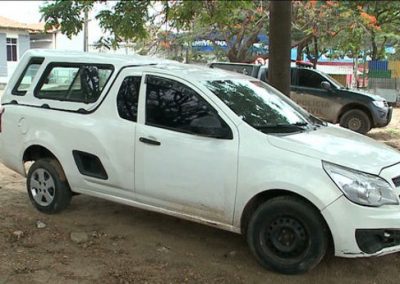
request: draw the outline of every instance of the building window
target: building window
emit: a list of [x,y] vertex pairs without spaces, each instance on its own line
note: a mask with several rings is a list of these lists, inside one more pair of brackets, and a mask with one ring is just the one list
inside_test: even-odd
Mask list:
[[8,38],[6,39],[7,53],[7,61],[17,61],[17,39],[15,38]]

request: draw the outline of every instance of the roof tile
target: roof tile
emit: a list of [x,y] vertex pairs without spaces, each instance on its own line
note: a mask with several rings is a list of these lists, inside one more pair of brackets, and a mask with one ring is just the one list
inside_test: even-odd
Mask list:
[[2,16],[0,16],[0,28],[7,28],[20,29],[30,31],[44,31],[44,24],[42,23],[28,24],[19,22]]

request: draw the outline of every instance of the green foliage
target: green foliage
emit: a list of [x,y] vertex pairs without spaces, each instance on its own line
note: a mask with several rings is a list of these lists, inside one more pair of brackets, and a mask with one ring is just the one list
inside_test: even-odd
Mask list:
[[70,38],[78,33],[82,30],[84,22],[84,18],[83,14],[85,10],[90,11],[96,1],[69,1],[58,0],[54,1],[46,1],[44,5],[40,7],[40,13],[42,14],[42,18],[45,22],[45,29],[50,30],[54,28],[56,29],[60,29],[62,33],[67,35],[69,39]]
[[[95,3],[104,6],[109,3],[113,4],[112,8],[105,7],[95,16],[104,32],[109,32],[112,36],[99,38],[97,46],[103,48],[117,47],[120,42],[136,41],[140,44],[145,42],[149,34],[148,30],[150,26],[159,25],[166,23],[168,27],[186,31],[185,43],[192,42],[195,36],[199,37],[212,35],[216,37],[212,40],[224,40],[229,44],[227,56],[233,61],[240,61],[249,60],[250,55],[249,50],[253,43],[257,42],[257,35],[265,29],[267,22],[266,1],[168,1],[154,2],[149,0],[135,1],[67,1],[57,0],[53,2],[47,2],[40,8],[47,29],[58,28],[69,37],[77,34],[82,30],[84,22],[83,12],[91,10]],[[161,7],[161,13],[149,16],[149,10],[155,10],[155,6]],[[168,46],[174,46],[180,42],[171,42]],[[216,53],[221,54],[220,49]]]
[[[173,50],[173,57],[182,58],[182,53],[190,49],[190,43],[197,38],[209,38],[214,42],[220,40],[225,41],[228,46],[227,52],[216,46],[214,55],[220,58],[227,58],[231,61],[242,62],[253,61],[256,56],[252,52],[251,46],[257,42],[257,34],[268,32],[268,4],[267,0],[253,1],[230,1],[226,0],[216,1],[153,1],[147,0],[133,1],[76,0],[72,1],[56,0],[45,2],[40,9],[46,29],[58,29],[70,38],[82,30],[84,23],[84,12],[93,10],[94,6],[101,8],[96,17],[105,34],[111,35],[101,37],[97,43],[98,48],[116,48],[120,42],[134,42],[143,54],[151,50]],[[400,37],[397,30],[400,25],[400,1],[293,1],[292,32],[293,46],[298,46],[298,50],[306,53],[309,59],[316,62],[320,56],[330,50],[332,57],[349,56],[358,58],[366,49],[374,60],[385,58],[385,44],[391,44],[400,48]],[[175,37],[163,37],[159,31],[172,32],[179,34]],[[194,52],[190,56],[197,58],[202,57]]]
[[117,1],[111,10],[101,10],[96,17],[99,22],[100,26],[103,30],[112,32],[111,42],[114,47],[122,40],[133,40],[146,38],[148,34],[146,28],[146,24],[149,20],[148,9],[151,4],[149,0],[143,0],[139,1]]
[[[370,52],[371,59],[383,59],[385,56],[385,44],[390,43],[394,44],[398,43],[398,27],[400,24],[400,1],[360,1],[360,2],[356,10],[361,18],[365,28],[366,34],[369,38]],[[346,4],[355,9],[354,5],[355,4],[348,0]]]
[[[400,22],[400,1],[306,1],[295,1],[293,5],[294,9],[293,36],[294,40],[304,45],[305,48],[310,45],[310,49],[314,55],[318,57],[328,49],[336,52],[331,55],[335,57],[347,55],[351,57],[359,57],[366,49],[373,59],[383,59],[385,56],[385,45],[389,43],[394,44],[398,43],[399,39],[397,35]],[[313,50],[314,46],[312,43],[316,38],[318,42],[318,51]]]
[[169,6],[168,11],[167,18],[170,25],[178,29],[189,30],[193,36],[210,38],[214,41],[219,40],[224,40],[228,46],[228,51],[226,55],[230,61],[238,61],[240,62],[252,60],[251,55],[251,46],[257,42],[257,35],[261,32],[266,32],[268,20],[268,14],[266,10],[267,5],[265,1],[176,1]]

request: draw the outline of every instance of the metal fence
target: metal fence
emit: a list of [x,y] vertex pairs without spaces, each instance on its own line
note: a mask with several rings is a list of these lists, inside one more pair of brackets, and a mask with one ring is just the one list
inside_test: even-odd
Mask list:
[[372,92],[383,97],[390,102],[399,102],[400,78],[400,61],[368,61],[368,89]]
[[386,89],[393,89],[400,90],[400,61],[368,61],[368,88],[371,89],[381,88]]

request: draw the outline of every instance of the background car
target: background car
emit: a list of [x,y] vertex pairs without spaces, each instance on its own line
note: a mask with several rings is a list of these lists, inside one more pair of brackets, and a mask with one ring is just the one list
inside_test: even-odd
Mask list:
[[[362,134],[366,133],[372,128],[384,127],[390,123],[392,114],[392,109],[382,97],[357,90],[347,88],[328,75],[314,69],[296,66],[291,68],[291,87],[290,98],[302,107],[312,114],[328,122],[337,123],[344,127]],[[208,67],[222,69],[237,72],[257,78],[268,83],[268,67],[264,65],[233,63],[211,63]]]

